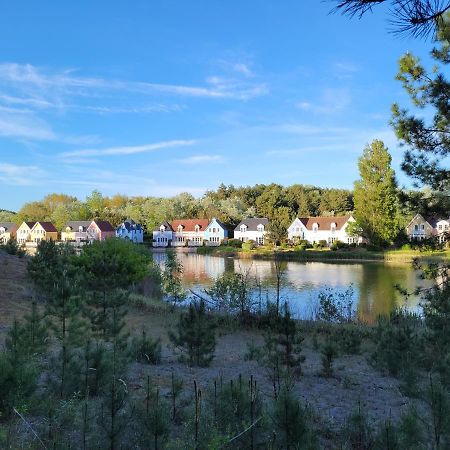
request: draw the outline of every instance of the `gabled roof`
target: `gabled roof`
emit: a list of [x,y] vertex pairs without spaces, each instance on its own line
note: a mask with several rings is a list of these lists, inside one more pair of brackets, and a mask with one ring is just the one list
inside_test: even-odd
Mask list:
[[[419,218],[426,222],[431,226],[433,227],[432,223],[427,219],[422,216],[422,215],[418,213],[412,218],[406,227],[408,227],[410,226],[412,222],[416,220],[416,218]],[[430,220],[432,220],[431,218]]]
[[16,224],[13,222],[0,222],[0,228],[4,228],[6,231],[11,232],[15,232],[18,228],[17,224]]
[[24,224],[31,230],[37,222],[35,221],[29,221],[27,222],[21,222],[23,223],[19,226],[22,226]]
[[212,218],[208,225],[208,227],[214,222],[218,224],[219,226],[225,230],[227,230],[227,228],[224,223],[220,221],[220,220],[216,218]]
[[78,230],[80,226],[84,228],[82,229],[87,229],[87,227],[93,222],[91,221],[69,221],[64,225],[63,230],[67,229],[65,228],[70,228],[73,230]]
[[336,229],[341,229],[348,221],[352,217],[349,215],[345,216],[341,216],[319,217],[314,217],[298,218],[308,230],[313,230],[313,226],[316,222],[318,225],[318,230],[330,230],[333,223],[337,224],[336,225]]
[[127,230],[129,231],[132,230],[141,230],[142,228],[142,226],[141,225],[136,223],[131,219],[126,219],[124,222],[117,227],[118,230],[123,227]]
[[174,231],[178,231],[177,230],[180,225],[183,227],[183,231],[186,232],[194,232],[195,230],[195,226],[199,224],[200,230],[200,231],[204,231],[208,226],[210,222],[208,219],[179,219],[172,221],[171,226]]
[[95,220],[90,224],[94,223],[97,226],[100,231],[105,232],[115,232],[115,230],[110,223],[111,222],[106,221]]
[[250,218],[242,220],[237,226],[236,225],[235,231],[240,231],[241,224],[242,225],[246,225],[248,231],[258,231],[257,229],[258,225],[262,224],[265,228],[268,225],[269,221],[267,218]]
[[168,221],[164,221],[153,230],[155,231],[160,231],[161,226],[163,226],[169,231],[174,231],[171,225]]
[[54,225],[50,222],[42,222],[38,221],[40,222],[36,222],[33,228],[37,226],[38,224],[47,232],[56,232],[57,234],[57,230]]

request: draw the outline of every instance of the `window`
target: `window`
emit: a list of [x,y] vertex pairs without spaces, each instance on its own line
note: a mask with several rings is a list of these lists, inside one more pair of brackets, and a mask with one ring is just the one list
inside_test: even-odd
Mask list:
[[336,223],[332,223],[331,226],[331,232],[334,233],[335,233],[336,229]]
[[317,232],[319,227],[317,223],[314,223],[313,226],[313,232],[315,233]]
[[417,231],[419,230],[417,229],[419,229],[417,224],[415,225],[414,226],[414,230]]
[[441,224],[438,225],[438,230],[441,231],[443,230],[443,225]]
[[423,224],[421,224],[421,230],[424,230],[425,229],[425,225]]
[[199,225],[195,225],[195,232],[198,233],[199,233],[200,228]]
[[258,225],[257,230],[258,232],[262,232],[264,231],[264,227],[261,223],[260,225]]
[[245,233],[247,228],[246,225],[241,225],[240,228],[240,232]]

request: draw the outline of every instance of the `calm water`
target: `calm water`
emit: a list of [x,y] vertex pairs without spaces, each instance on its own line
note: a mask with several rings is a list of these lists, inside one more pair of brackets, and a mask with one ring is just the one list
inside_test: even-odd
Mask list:
[[[285,273],[282,292],[282,301],[286,300],[297,317],[310,319],[317,304],[318,292],[328,288],[342,292],[352,286],[354,303],[358,316],[365,321],[371,322],[380,314],[388,313],[397,306],[404,306],[406,302],[395,288],[396,283],[411,291],[425,283],[409,264],[396,265],[371,262],[351,263],[294,262],[290,261],[285,263]],[[214,280],[226,272],[245,272],[251,280],[260,279],[259,288],[254,288],[254,296],[260,298],[265,302],[267,298],[274,299],[276,282],[274,263],[273,261],[226,258],[193,254],[176,254],[184,267],[183,280],[184,286],[202,294],[203,289],[211,285]],[[419,310],[419,299],[410,297],[405,306],[414,310]],[[154,253],[154,259],[163,265],[165,253]]]

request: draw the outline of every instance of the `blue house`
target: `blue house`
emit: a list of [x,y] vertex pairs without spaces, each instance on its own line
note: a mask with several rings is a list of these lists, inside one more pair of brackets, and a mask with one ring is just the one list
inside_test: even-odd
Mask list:
[[205,230],[204,235],[204,241],[206,241],[206,245],[211,246],[218,246],[222,243],[228,239],[228,231],[226,227],[222,222],[215,218],[213,218]]
[[143,243],[144,231],[141,225],[135,223],[132,219],[127,219],[121,224],[116,228],[116,237],[130,240],[136,243]]

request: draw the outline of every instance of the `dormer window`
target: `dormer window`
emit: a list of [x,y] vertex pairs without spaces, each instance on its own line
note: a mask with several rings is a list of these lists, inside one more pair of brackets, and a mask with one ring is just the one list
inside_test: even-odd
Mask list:
[[83,232],[83,226],[79,226],[79,232]]
[[336,230],[336,223],[332,223],[331,226],[331,232],[335,232]]
[[257,226],[257,231],[259,232],[263,232],[264,230],[264,225],[260,224]]
[[248,227],[244,224],[240,226],[240,230],[242,233],[246,232],[247,228]]
[[197,223],[197,225],[195,225],[195,231],[197,234],[200,230],[200,227]]
[[165,230],[165,229],[164,225],[161,225],[160,227],[160,231],[162,234]]
[[312,229],[313,227],[313,232],[317,232],[319,227],[320,226],[316,223],[314,223]]
[[177,227],[178,231],[178,232],[182,232],[183,231],[183,227],[184,226],[180,225]]

